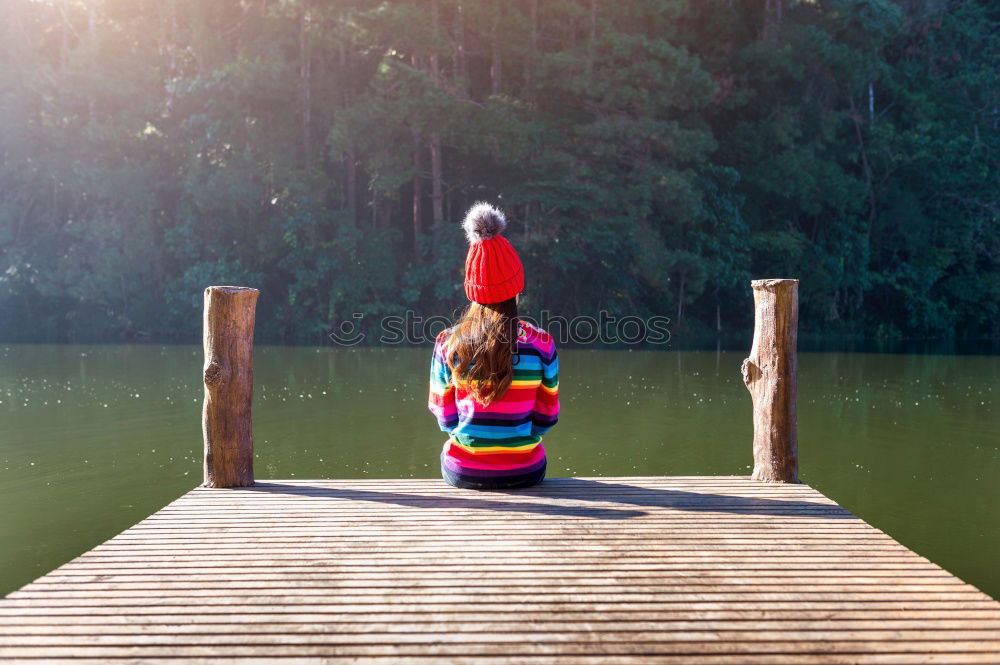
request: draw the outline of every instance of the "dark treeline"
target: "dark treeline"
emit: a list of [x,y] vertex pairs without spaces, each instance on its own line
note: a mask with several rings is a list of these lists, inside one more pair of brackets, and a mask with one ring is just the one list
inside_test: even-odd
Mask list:
[[803,329],[880,337],[1000,335],[998,156],[1000,40],[997,3],[947,0],[398,0],[4,0],[0,70],[0,340],[193,340],[199,334],[201,291],[209,283],[260,287],[259,340],[323,344],[328,332],[361,311],[369,322],[410,308],[424,315],[450,313],[460,304],[464,238],[457,224],[468,204],[481,199],[501,204],[510,218],[508,233],[527,266],[526,308],[534,313],[667,315],[675,332],[749,331],[751,277],[800,277]]

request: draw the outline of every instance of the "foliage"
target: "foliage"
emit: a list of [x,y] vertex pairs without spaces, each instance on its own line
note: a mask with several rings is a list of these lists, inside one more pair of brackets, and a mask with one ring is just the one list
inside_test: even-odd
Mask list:
[[317,343],[359,311],[368,327],[388,313],[449,314],[463,303],[461,214],[476,199],[497,201],[510,216],[509,236],[527,264],[527,309],[562,314],[666,314],[675,333],[749,326],[748,278],[800,277],[804,330],[880,335],[1000,335],[1000,245],[997,119],[1000,59],[997,7],[987,2],[858,0],[734,2],[730,0],[514,0],[509,3],[461,0],[319,2],[300,0],[7,0],[0,58],[0,338],[11,340],[197,339],[202,288],[214,282],[261,287],[257,336],[266,341]]

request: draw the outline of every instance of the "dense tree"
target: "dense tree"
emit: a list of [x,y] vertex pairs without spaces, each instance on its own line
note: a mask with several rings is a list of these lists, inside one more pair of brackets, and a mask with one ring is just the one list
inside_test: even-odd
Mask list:
[[365,326],[409,308],[422,314],[449,313],[463,301],[460,285],[463,239],[455,223],[475,199],[498,201],[510,215],[509,234],[527,264],[526,307],[569,315],[597,312],[671,316],[674,333],[748,327],[747,278],[762,276],[801,277],[804,329],[887,336],[1000,334],[1000,226],[998,218],[998,15],[993,4],[968,0],[703,0],[511,0],[502,3],[477,0],[5,0],[0,76],[0,340],[195,339],[202,287],[217,282],[261,287],[257,330],[264,341],[323,343],[327,333],[362,311]]

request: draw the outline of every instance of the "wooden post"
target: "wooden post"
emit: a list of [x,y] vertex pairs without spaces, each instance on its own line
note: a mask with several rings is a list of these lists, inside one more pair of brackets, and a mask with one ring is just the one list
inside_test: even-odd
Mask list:
[[227,286],[212,286],[205,289],[204,300],[203,339],[205,359],[204,376],[203,436],[204,440],[204,487],[240,487],[253,485],[253,453],[251,412],[253,384],[252,353],[256,303],[260,292],[254,288]]
[[755,322],[753,342],[749,357],[744,360],[741,368],[743,380],[752,397],[754,434],[753,443],[754,466],[751,479],[766,482],[798,483],[796,415],[797,369],[798,279],[763,279],[751,281],[755,306]]

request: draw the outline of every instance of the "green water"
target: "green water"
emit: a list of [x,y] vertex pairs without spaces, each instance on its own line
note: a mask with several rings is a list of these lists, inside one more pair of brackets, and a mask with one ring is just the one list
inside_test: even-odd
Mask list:
[[[201,482],[201,351],[200,347],[0,345],[0,593],[8,592],[111,537]],[[1000,394],[1000,356],[973,356],[801,353],[800,358],[799,425],[801,478],[851,511],[994,597],[1000,597]],[[563,350],[561,356],[562,421],[546,438],[550,476],[736,474],[750,473],[751,403],[738,375],[743,353]],[[428,351],[409,349],[256,348],[255,461],[257,478],[436,477],[442,436],[425,408]]]

